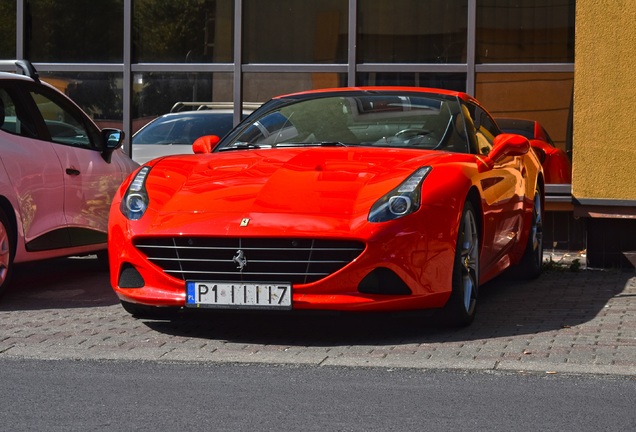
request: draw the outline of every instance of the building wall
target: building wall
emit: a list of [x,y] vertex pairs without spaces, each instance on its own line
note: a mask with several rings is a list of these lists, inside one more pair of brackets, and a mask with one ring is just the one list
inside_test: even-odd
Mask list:
[[594,204],[595,200],[602,200],[598,204],[636,206],[636,153],[634,111],[636,104],[636,2],[632,0],[586,0],[576,2],[576,28],[573,132],[573,171],[572,190],[574,198],[585,204]]
[[572,194],[575,202],[574,215],[583,217],[586,223],[587,266],[606,268],[611,267],[636,268],[636,146],[634,142],[633,110],[636,105],[636,16],[636,3],[632,0],[598,0],[594,1],[578,1],[576,5],[576,28],[573,127],[573,167]]

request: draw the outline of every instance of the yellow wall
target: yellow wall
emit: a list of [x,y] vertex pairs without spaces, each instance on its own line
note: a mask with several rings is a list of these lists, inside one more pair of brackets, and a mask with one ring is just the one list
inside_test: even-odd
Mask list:
[[576,4],[576,26],[573,133],[573,197],[582,199],[636,200],[636,123],[635,119],[636,101],[636,0],[578,0]]

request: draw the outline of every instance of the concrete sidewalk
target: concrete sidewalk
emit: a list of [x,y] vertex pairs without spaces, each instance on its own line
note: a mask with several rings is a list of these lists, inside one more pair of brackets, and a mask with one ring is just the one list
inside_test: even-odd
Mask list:
[[306,315],[197,313],[170,322],[133,319],[122,309],[109,285],[107,272],[93,259],[66,259],[21,268],[15,275],[15,282],[0,302],[0,358],[131,360],[297,364],[394,368],[527,371],[546,373],[585,373],[636,376],[636,272],[588,269],[580,263],[572,265],[579,254],[552,255],[552,263],[538,280],[522,283],[503,279],[492,282],[482,288],[477,318],[471,326],[459,330],[440,326],[435,313],[428,316],[376,315]]

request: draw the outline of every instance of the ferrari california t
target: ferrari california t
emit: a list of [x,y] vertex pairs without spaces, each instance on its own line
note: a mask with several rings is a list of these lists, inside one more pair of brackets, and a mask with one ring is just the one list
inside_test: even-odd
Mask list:
[[140,318],[186,308],[258,309],[265,310],[407,311],[439,308],[458,325],[467,325],[474,319],[480,285],[508,270],[528,279],[540,275],[542,260],[542,218],[544,182],[541,165],[525,136],[501,133],[491,115],[473,98],[461,92],[409,87],[365,87],[310,91],[272,98],[221,140],[216,136],[203,136],[193,143],[194,154],[154,159],[129,176],[114,198],[109,219],[109,250],[111,283],[125,310]]

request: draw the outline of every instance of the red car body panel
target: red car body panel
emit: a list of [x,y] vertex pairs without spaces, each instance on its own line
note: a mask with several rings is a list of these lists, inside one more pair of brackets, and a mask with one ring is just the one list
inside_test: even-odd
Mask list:
[[[314,239],[347,239],[364,242],[364,249],[359,256],[339,270],[317,281],[293,286],[293,308],[351,311],[407,310],[442,307],[449,300],[459,222],[466,199],[473,196],[479,209],[482,240],[480,282],[486,282],[520,260],[528,240],[535,189],[541,182],[541,167],[534,153],[507,157],[490,167],[485,157],[473,154],[395,148],[350,146],[310,148],[300,147],[233,151],[208,154],[176,156],[150,161],[151,171],[145,182],[150,206],[140,220],[128,220],[119,208],[133,175],[123,183],[113,201],[109,222],[109,249],[112,285],[119,298],[126,302],[157,306],[185,306],[185,281],[169,275],[153,264],[133,245],[136,238],[184,236],[262,238],[286,237]],[[423,183],[419,210],[398,219],[377,223],[368,222],[369,209],[381,197],[422,166],[433,167]],[[410,295],[367,294],[358,291],[359,282],[379,266],[391,270],[412,290]],[[143,287],[123,288],[118,285],[122,271],[130,265],[143,276]]]
[[531,139],[530,143],[532,147],[538,154],[539,158],[542,162],[546,183],[551,184],[571,184],[572,178],[572,169],[570,160],[565,152],[549,144],[545,141],[537,139]]

